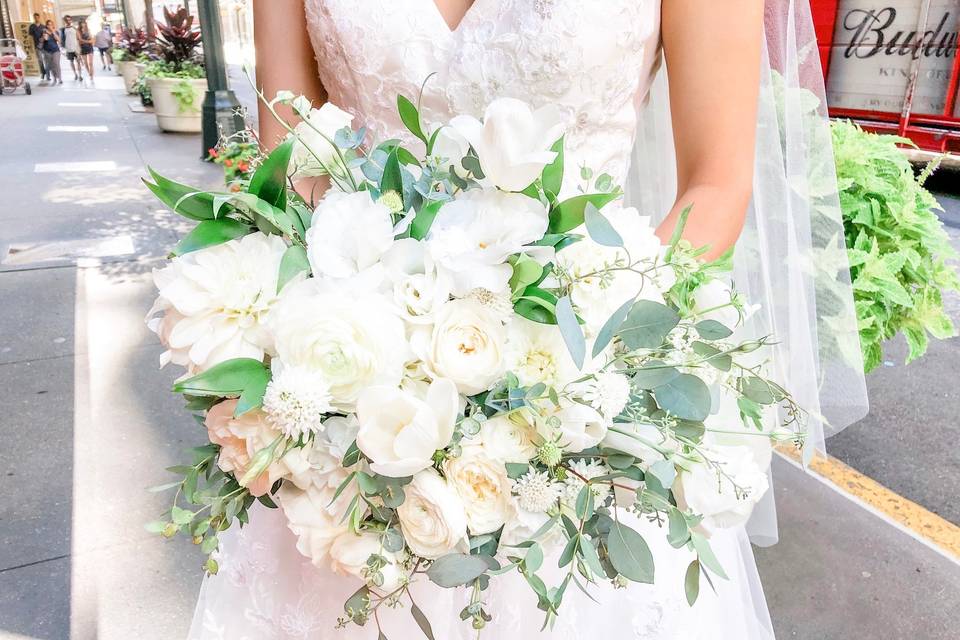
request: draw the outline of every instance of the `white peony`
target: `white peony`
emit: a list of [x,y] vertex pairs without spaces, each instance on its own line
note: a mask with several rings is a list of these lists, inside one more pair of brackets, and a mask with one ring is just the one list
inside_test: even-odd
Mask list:
[[455,384],[460,392],[466,395],[473,395],[486,390],[502,377],[504,370],[504,350],[505,328],[495,312],[471,300],[454,300],[447,303],[437,312],[433,329],[421,329],[412,335],[413,348],[433,376],[448,378]]
[[523,386],[530,386],[541,383],[561,389],[582,375],[576,366],[557,326],[537,323],[518,316],[513,319],[508,328],[506,359],[506,368],[515,374]]
[[296,549],[311,561],[314,566],[326,569],[328,565],[329,552],[335,540],[349,528],[341,521],[343,513],[355,495],[355,489],[348,489],[331,504],[334,490],[324,490],[316,488],[301,490],[290,484],[285,483],[277,494],[278,502],[286,517],[288,529],[297,537]]
[[374,266],[393,243],[394,235],[391,213],[387,207],[372,200],[368,192],[345,193],[330,191],[319,203],[313,215],[311,226],[306,235],[308,257],[314,276],[318,278],[349,278]]
[[310,110],[308,114],[302,114],[303,120],[293,129],[297,139],[293,145],[290,167],[298,177],[307,177],[324,175],[328,172],[323,167],[332,167],[338,161],[336,151],[328,140],[332,141],[339,130],[352,124],[353,116],[331,103],[326,103],[319,108]]
[[[389,593],[399,588],[405,575],[399,564],[400,559],[397,554],[384,549],[378,534],[371,532],[355,533],[351,531],[345,531],[334,540],[329,551],[331,571],[340,575],[356,577],[366,582],[382,593]],[[374,554],[383,557],[389,564],[378,569],[383,579],[382,584],[372,584],[367,560]]]
[[405,327],[393,306],[382,295],[357,291],[352,298],[341,292],[326,290],[315,278],[303,282],[285,287],[270,324],[275,340],[277,355],[284,365],[304,367],[320,374],[328,385],[332,405],[342,411],[352,411],[361,390],[374,385],[398,386],[403,376],[407,357]]
[[447,169],[452,166],[455,172],[462,177],[466,176],[467,172],[462,165],[462,160],[469,152],[470,144],[462,134],[455,128],[449,125],[433,124],[428,131],[428,138],[436,134],[431,156],[436,159],[440,167]]
[[511,482],[503,462],[490,457],[481,447],[475,445],[464,447],[460,456],[448,459],[444,464],[444,471],[448,481],[456,490],[463,502],[467,519],[468,528],[473,535],[491,533],[503,526],[510,513]]
[[703,448],[703,453],[713,464],[701,463],[680,471],[674,487],[679,505],[703,516],[702,526],[708,533],[718,529],[734,527],[745,523],[749,518],[755,505],[770,487],[766,469],[760,466],[750,448],[743,446],[715,446]]
[[466,552],[469,546],[467,536],[467,518],[464,506],[456,491],[435,470],[427,469],[416,474],[411,482],[405,486],[405,501],[397,510],[402,532],[409,548],[416,554],[427,559],[434,559],[454,551]]
[[512,268],[506,261],[508,257],[521,251],[523,246],[541,239],[547,230],[548,220],[547,209],[539,201],[521,194],[507,193],[492,189],[471,189],[444,205],[432,225],[427,239],[431,253],[441,269],[449,273],[453,280],[453,295],[464,296],[474,289],[481,288],[497,293],[507,290]]
[[[614,312],[628,300],[636,296],[641,299],[663,303],[662,292],[673,285],[673,273],[669,267],[658,268],[656,273],[645,276],[630,270],[609,270],[614,267],[627,267],[629,260],[644,263],[636,268],[641,270],[659,263],[664,250],[648,216],[641,216],[635,208],[620,208],[613,205],[603,208],[602,212],[624,240],[624,248],[609,247],[593,242],[588,236],[556,253],[556,264],[575,279],[571,292],[571,299],[585,323],[588,335],[595,335]],[[587,235],[582,227],[577,232]]]
[[[198,372],[226,360],[245,357],[259,360],[272,351],[271,336],[265,325],[277,301],[277,281],[280,262],[287,246],[281,237],[254,233],[246,236],[175,258],[163,269],[155,270],[152,276],[160,294],[148,316],[148,327],[157,333],[167,350],[161,357],[161,366],[171,362],[186,367],[192,372]],[[162,317],[153,317],[161,311]]]
[[534,111],[523,101],[510,98],[499,98],[490,103],[486,109],[482,123],[472,116],[457,116],[449,123],[469,142],[476,152],[486,178],[499,188],[508,191],[521,191],[537,179],[545,166],[553,161],[556,156],[550,149],[563,133],[564,117],[556,105],[547,105]]
[[412,238],[405,238],[395,242],[383,256],[382,262],[387,280],[391,283],[395,302],[408,321],[415,323],[430,322],[436,312],[450,297],[451,284],[449,276],[438,271],[427,244]]
[[501,415],[488,419],[482,423],[479,438],[483,448],[492,458],[505,462],[520,463],[525,463],[536,456],[537,444],[537,433],[535,427],[529,423],[519,411],[508,415]]
[[438,378],[431,383],[423,400],[396,387],[370,386],[361,392],[357,404],[357,416],[360,426],[357,441],[358,448],[372,461],[371,468],[376,473],[390,477],[408,477],[430,466],[435,452],[447,446],[452,438],[459,406],[459,397],[452,381]]

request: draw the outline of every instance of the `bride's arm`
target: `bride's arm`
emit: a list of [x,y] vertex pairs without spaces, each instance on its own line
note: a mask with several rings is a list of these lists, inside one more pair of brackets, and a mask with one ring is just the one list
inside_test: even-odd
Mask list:
[[[303,0],[273,0],[253,3],[255,30],[255,47],[257,54],[256,80],[269,100],[281,89],[301,93],[317,103],[325,101],[326,94],[319,78],[314,55],[308,35]],[[259,136],[264,145],[273,148],[286,133],[262,104],[258,104]],[[282,114],[293,120],[292,111],[280,110]]]
[[754,147],[763,27],[763,0],[726,0],[722,2],[705,2],[701,0],[670,0],[662,4],[663,44],[669,79],[674,138],[677,154],[678,200],[657,232],[664,241],[670,237],[683,207],[694,205],[683,235],[696,246],[711,245],[705,259],[717,258],[736,242],[742,228],[752,189]]

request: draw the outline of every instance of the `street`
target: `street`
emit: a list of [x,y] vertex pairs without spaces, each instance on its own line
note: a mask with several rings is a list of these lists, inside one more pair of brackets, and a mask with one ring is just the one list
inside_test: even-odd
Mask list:
[[[0,406],[6,407],[0,427],[4,443],[0,463],[0,639],[156,640],[185,637],[202,575],[200,556],[187,540],[165,541],[142,528],[164,508],[166,496],[145,489],[170,480],[163,468],[180,462],[184,450],[204,439],[176,396],[166,391],[178,372],[157,366],[161,347],[142,321],[155,296],[150,273],[189,225],[162,207],[139,181],[149,167],[185,183],[216,187],[223,181],[219,166],[201,162],[200,136],[160,133],[151,114],[132,111],[120,77],[99,70],[94,87],[66,80],[63,87],[36,87],[33,95],[0,96]],[[960,544],[960,460],[948,443],[960,437],[960,398],[955,375],[960,338],[932,344],[928,358],[904,367],[901,341],[890,347],[886,365],[869,377],[872,409],[869,417],[827,443],[833,455],[882,486],[873,497],[915,515],[898,519],[885,513],[852,485],[800,469],[786,457],[775,460],[775,483],[781,534],[780,544],[756,552],[778,638],[808,640],[945,640],[956,638],[960,622],[960,558],[931,540],[919,523],[937,522],[943,539]],[[960,201],[943,197],[953,241],[960,248]],[[253,103],[235,69],[230,75],[245,104]],[[949,299],[952,316],[960,319],[960,298]]]

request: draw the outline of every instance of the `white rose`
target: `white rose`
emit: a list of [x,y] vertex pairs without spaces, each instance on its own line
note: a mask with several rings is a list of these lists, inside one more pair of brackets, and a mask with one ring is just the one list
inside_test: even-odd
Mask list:
[[480,446],[466,446],[459,457],[448,459],[443,466],[448,481],[456,490],[464,503],[469,531],[475,535],[494,532],[502,526],[510,514],[511,481],[508,476],[503,462],[492,458]]
[[342,533],[348,530],[347,525],[341,523],[343,513],[355,494],[355,489],[349,488],[331,504],[335,490],[324,490],[313,488],[305,491],[285,482],[277,494],[278,501],[287,519],[287,525],[297,538],[296,546],[299,552],[310,560],[317,567],[326,568],[330,549],[335,539]]
[[454,551],[464,552],[468,549],[467,530],[467,519],[463,504],[456,491],[435,470],[427,469],[416,474],[411,482],[405,486],[405,501],[397,510],[402,532],[409,548],[416,554],[427,559],[434,559]]
[[560,443],[565,451],[576,453],[599,444],[607,434],[609,422],[594,408],[580,403],[562,401],[562,408],[554,414],[560,421]]
[[[675,488],[679,505],[703,516],[702,525],[707,532],[718,529],[739,526],[748,520],[754,506],[769,488],[767,471],[759,466],[752,451],[745,446],[716,446],[703,448],[704,455],[712,461],[713,465],[702,463],[693,465],[691,469],[680,470]],[[721,474],[714,464],[723,469]]]
[[436,159],[442,168],[447,169],[452,166],[455,172],[462,177],[466,176],[467,172],[462,165],[462,160],[469,152],[470,144],[462,134],[455,128],[449,125],[434,124],[429,128],[428,139],[436,133],[436,136],[432,150],[432,157]]
[[399,556],[383,548],[379,535],[372,532],[365,532],[358,534],[348,530],[340,534],[334,541],[329,551],[331,570],[339,575],[356,577],[372,585],[367,564],[368,559],[373,555],[378,555],[387,560],[388,564],[378,570],[383,578],[382,584],[372,586],[382,593],[389,593],[398,589],[405,574],[399,564]]
[[357,440],[358,447],[372,461],[371,468],[376,473],[391,477],[407,477],[430,466],[434,452],[447,446],[451,440],[459,407],[459,397],[452,381],[439,378],[431,383],[423,400],[396,387],[368,387],[361,392],[357,404],[357,415],[360,425]]
[[[159,295],[148,316],[148,327],[158,334],[167,351],[161,356],[161,365],[171,362],[184,366],[196,373],[226,360],[245,357],[259,360],[272,351],[271,336],[265,325],[278,299],[277,282],[280,262],[287,247],[283,239],[276,235],[268,236],[259,232],[175,258],[165,267],[152,273]],[[161,312],[162,316],[152,317]]]
[[560,389],[582,375],[576,366],[557,326],[537,323],[518,316],[511,320],[508,330],[506,357],[506,368],[517,376],[522,385],[529,386],[540,383]]
[[493,458],[504,462],[521,463],[526,463],[536,455],[536,428],[525,419],[521,413],[517,412],[509,415],[502,415],[491,418],[482,423],[480,434],[480,440],[485,451]]
[[453,295],[464,296],[474,289],[481,288],[497,293],[507,290],[512,268],[506,261],[508,257],[521,251],[524,245],[534,242],[542,238],[548,227],[548,211],[539,201],[521,194],[507,193],[492,189],[470,189],[444,205],[432,225],[427,239],[431,253],[439,266],[453,277]]
[[361,390],[373,385],[398,386],[403,376],[407,357],[405,327],[393,306],[382,296],[374,293],[356,292],[353,297],[345,296],[342,292],[326,291],[315,278],[285,287],[270,325],[275,339],[277,355],[285,365],[300,366],[319,372],[328,384],[332,405],[342,411],[351,411]]
[[[543,527],[551,517],[544,512],[533,512],[522,509],[519,505],[518,500],[514,497],[511,501],[512,512],[507,519],[500,537],[500,545],[516,545],[531,539],[533,535]],[[554,548],[558,542],[563,540],[559,533],[560,527],[556,526],[551,530],[536,540],[548,549]]]
[[320,176],[328,173],[323,167],[331,167],[338,161],[335,149],[328,140],[333,140],[337,131],[352,124],[353,116],[331,103],[326,103],[318,109],[312,109],[294,129],[297,139],[294,144],[291,157],[290,170],[300,177]]
[[426,243],[410,238],[405,238],[397,241],[387,250],[382,259],[385,275],[392,285],[394,300],[407,320],[414,323],[430,322],[437,310],[450,298],[451,283],[448,275],[439,273]]
[[318,205],[313,215],[312,224],[306,235],[308,257],[314,275],[319,278],[349,278],[377,264],[382,256],[393,244],[394,236],[391,212],[387,207],[372,200],[368,192],[349,193],[329,192]]
[[[636,296],[640,299],[663,303],[663,292],[671,287],[675,279],[672,270],[666,266],[646,275],[627,270],[609,271],[609,267],[617,263],[627,264],[628,260],[642,261],[641,269],[657,264],[664,250],[648,217],[640,215],[636,209],[609,205],[601,211],[624,240],[624,248],[602,246],[587,237],[556,253],[556,264],[577,279],[571,290],[571,299],[586,324],[587,333],[594,336],[614,312],[628,300]],[[581,227],[577,231],[587,236],[585,229]]]
[[495,312],[472,300],[455,300],[446,303],[437,313],[432,331],[428,329],[420,330],[412,337],[414,348],[435,377],[449,378],[464,395],[472,395],[485,391],[497,381],[504,373],[503,353],[504,349],[505,329]]
[[476,152],[486,178],[498,187],[506,191],[521,191],[537,179],[545,166],[553,161],[557,155],[549,149],[563,134],[564,124],[563,115],[555,105],[547,105],[534,111],[524,102],[510,98],[499,98],[490,103],[486,109],[482,123],[471,116],[458,116],[451,121],[451,125],[470,143]]

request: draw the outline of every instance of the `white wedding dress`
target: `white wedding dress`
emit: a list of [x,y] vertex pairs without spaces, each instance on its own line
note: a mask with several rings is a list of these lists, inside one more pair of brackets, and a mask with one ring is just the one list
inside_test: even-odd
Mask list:
[[[365,124],[377,140],[399,137],[412,144],[396,112],[396,96],[401,93],[415,100],[425,79],[432,73],[423,94],[423,119],[440,121],[464,113],[480,117],[487,103],[500,96],[520,98],[536,106],[552,102],[568,115],[565,185],[572,191],[579,183],[582,164],[622,182],[626,177],[640,112],[659,58],[660,0],[476,0],[456,29],[449,28],[432,0],[306,0],[306,12],[323,82],[331,101],[356,115],[355,125]],[[700,598],[691,611],[684,597],[683,574],[692,557],[667,546],[664,532],[649,523],[634,523],[651,545],[656,561],[656,584],[616,589],[605,583],[593,588],[596,603],[572,586],[567,590],[560,617],[552,630],[539,633],[543,620],[532,591],[516,573],[494,579],[485,599],[494,619],[479,637],[496,640],[544,637],[553,639],[768,640],[773,633],[749,542],[742,528],[715,535],[712,544],[730,580],[714,578],[715,594],[703,580]],[[356,579],[340,577],[315,567],[295,549],[295,539],[280,512],[257,507],[248,526],[222,534],[219,574],[205,579],[189,640],[376,639],[375,625],[334,629],[344,602],[360,585]],[[475,639],[476,632],[458,618],[468,593],[416,584],[417,603],[429,614],[437,640]],[[423,636],[405,608],[380,615],[389,640],[414,640]],[[541,572],[549,587],[560,583],[550,576],[550,559]]]

